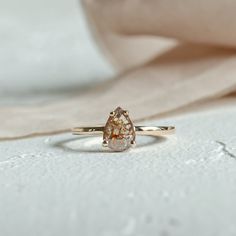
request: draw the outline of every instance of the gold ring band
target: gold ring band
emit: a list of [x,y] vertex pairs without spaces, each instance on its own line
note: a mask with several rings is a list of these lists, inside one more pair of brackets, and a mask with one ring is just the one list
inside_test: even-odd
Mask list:
[[115,151],[123,151],[128,149],[136,144],[136,135],[160,136],[172,134],[176,131],[174,126],[134,126],[130,118],[127,110],[123,110],[123,109],[119,107],[110,113],[109,117],[105,126],[77,127],[72,129],[72,133],[75,135],[96,135],[103,134],[103,146],[111,149]]
[[[154,136],[158,136],[174,134],[175,132],[175,127],[173,126],[135,126],[135,131],[136,135],[145,135],[150,136],[148,135]],[[72,133],[75,135],[99,135],[104,133],[105,126],[95,126],[91,127],[76,127],[72,129]]]

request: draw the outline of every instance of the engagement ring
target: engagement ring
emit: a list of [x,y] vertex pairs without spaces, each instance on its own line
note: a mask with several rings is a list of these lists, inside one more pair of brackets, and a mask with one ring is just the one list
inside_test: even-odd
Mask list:
[[159,136],[171,134],[175,133],[175,127],[171,126],[134,126],[129,116],[129,112],[119,107],[110,113],[109,117],[105,126],[83,127],[77,127],[72,129],[73,135],[96,135],[103,134],[103,146],[111,149],[114,151],[123,151],[128,149],[131,147],[135,146],[136,142],[136,135],[144,135]]

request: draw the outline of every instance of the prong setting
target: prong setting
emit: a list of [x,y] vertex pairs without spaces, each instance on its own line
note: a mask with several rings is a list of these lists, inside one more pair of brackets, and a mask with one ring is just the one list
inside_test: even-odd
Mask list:
[[113,111],[111,112],[110,113],[110,117],[114,117],[115,116],[115,112]]
[[136,141],[135,140],[131,140],[131,142],[130,143],[132,148],[136,146]]
[[104,140],[103,141],[102,146],[106,148],[107,146],[108,148],[108,141]]
[[129,111],[127,110],[125,110],[124,113],[125,116],[128,116],[129,115]]

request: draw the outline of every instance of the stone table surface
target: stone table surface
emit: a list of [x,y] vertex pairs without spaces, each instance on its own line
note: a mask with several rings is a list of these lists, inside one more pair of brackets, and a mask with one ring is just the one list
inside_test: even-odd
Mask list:
[[216,106],[209,110],[197,111],[172,117],[167,119],[147,122],[149,124],[172,124],[177,126],[177,134],[166,138],[138,137],[138,145],[135,149],[122,153],[115,153],[105,152],[101,147],[101,137],[83,137],[77,139],[69,134],[28,139],[0,143],[0,229],[1,235],[8,236],[44,236],[53,235],[62,236],[66,235],[75,236],[79,235],[88,236],[110,236],[127,235],[142,236],[146,235],[175,236],[201,235],[206,236],[220,235],[225,236],[236,235],[236,208],[235,204],[236,194],[236,109],[235,100],[227,105]]

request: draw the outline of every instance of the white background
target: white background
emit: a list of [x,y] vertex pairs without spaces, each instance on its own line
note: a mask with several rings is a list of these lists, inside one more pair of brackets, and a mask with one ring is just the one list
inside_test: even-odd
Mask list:
[[65,89],[82,85],[95,79],[98,80],[104,79],[113,74],[113,70],[110,65],[102,55],[99,49],[91,36],[87,25],[85,19],[80,2],[75,0],[20,0],[10,0],[6,1],[0,0],[0,93],[7,96],[8,92],[35,90],[33,91]]

